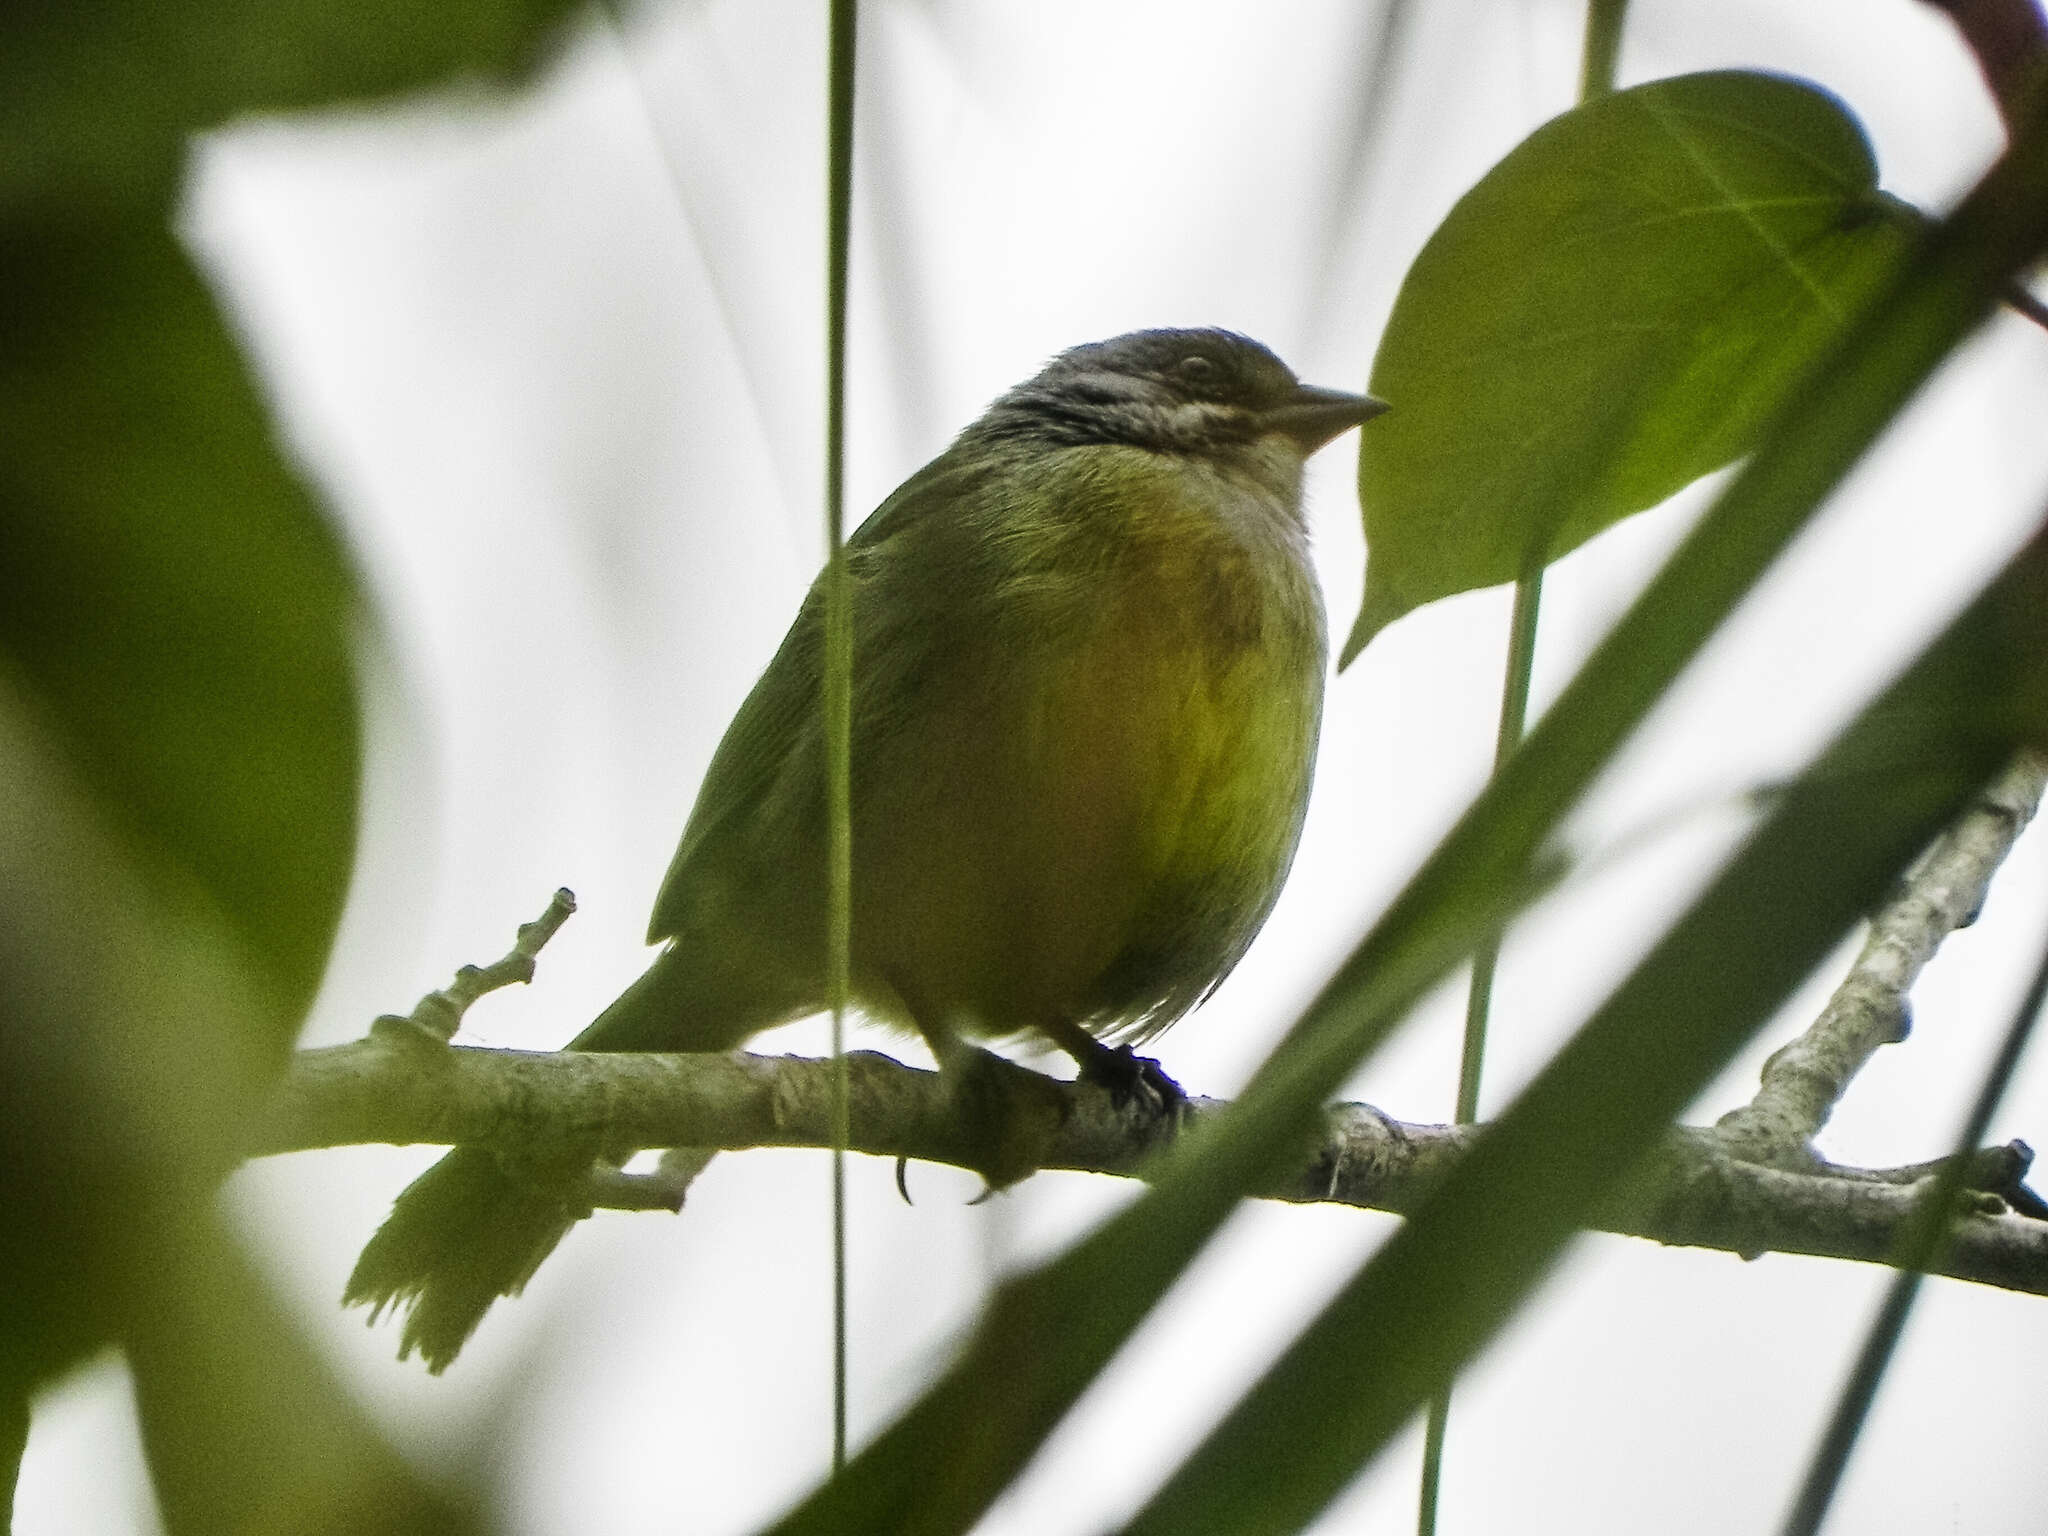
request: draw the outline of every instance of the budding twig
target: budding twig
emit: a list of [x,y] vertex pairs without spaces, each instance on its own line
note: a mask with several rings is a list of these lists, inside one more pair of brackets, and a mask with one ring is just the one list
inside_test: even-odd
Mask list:
[[1804,1170],[1818,1166],[1810,1144],[1855,1076],[1882,1045],[1905,1039],[1910,1019],[1909,989],[1952,931],[1971,922],[1985,900],[1990,881],[2040,804],[2048,774],[2048,760],[2023,752],[1933,845],[1874,916],[1862,952],[1811,1026],[1765,1062],[1758,1092],[1749,1104],[1722,1117],[1716,1128],[1728,1151],[1751,1161]]
[[574,893],[565,887],[557,889],[542,916],[519,927],[512,950],[489,966],[464,965],[448,987],[423,996],[408,1015],[381,1015],[372,1022],[372,1032],[378,1039],[445,1045],[460,1028],[466,1012],[481,996],[512,985],[531,983],[538,954],[577,908]]

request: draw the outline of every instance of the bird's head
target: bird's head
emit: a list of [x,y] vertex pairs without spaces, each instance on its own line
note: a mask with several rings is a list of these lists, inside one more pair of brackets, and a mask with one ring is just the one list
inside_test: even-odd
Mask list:
[[1075,347],[1055,357],[1039,374],[999,399],[980,425],[994,435],[1026,436],[1068,443],[1116,443],[1231,462],[1278,453],[1299,462],[1346,430],[1381,413],[1387,406],[1371,397],[1304,385],[1272,351],[1247,337],[1221,329],[1153,329]]

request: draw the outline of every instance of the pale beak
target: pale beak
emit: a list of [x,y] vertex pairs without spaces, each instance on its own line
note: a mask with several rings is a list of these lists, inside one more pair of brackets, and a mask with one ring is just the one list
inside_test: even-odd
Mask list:
[[1387,404],[1374,398],[1306,385],[1298,385],[1290,401],[1260,413],[1261,430],[1282,433],[1294,440],[1306,455],[1314,452],[1345,431],[1359,425],[1388,410]]

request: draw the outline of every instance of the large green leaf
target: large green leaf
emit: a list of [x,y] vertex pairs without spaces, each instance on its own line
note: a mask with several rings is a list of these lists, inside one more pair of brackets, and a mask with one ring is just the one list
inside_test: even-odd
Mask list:
[[[32,0],[9,8],[0,67],[0,870],[0,1408],[9,1415],[35,1381],[112,1335],[137,1343],[146,1427],[174,1529],[458,1529],[458,1515],[418,1488],[257,1297],[206,1292],[236,1261],[198,1238],[186,1279],[167,1260],[238,1149],[238,1126],[284,1058],[324,965],[354,856],[359,732],[351,643],[366,615],[349,561],[276,443],[261,398],[212,300],[168,230],[191,134],[242,113],[358,98],[462,75],[498,76],[537,58],[564,0],[454,0],[436,7],[322,0],[121,0],[93,7]],[[273,1432],[242,1467],[226,1451],[254,1425]],[[324,1458],[293,1444],[292,1430],[332,1442]]]
[[15,669],[0,662],[0,1058],[0,1388],[0,1415],[19,1404],[22,1388],[110,1336],[130,1344],[145,1438],[167,1526],[174,1536],[308,1536],[326,1532],[461,1533],[474,1525],[455,1503],[424,1488],[367,1424],[221,1234],[212,1206],[217,1170],[240,1150],[244,1109],[271,1078],[276,995],[205,890],[142,863],[19,683]]
[[0,210],[106,208],[140,201],[166,207],[181,172],[187,136],[243,113],[319,105],[427,86],[457,75],[500,77],[531,67],[559,20],[576,9],[564,0],[456,0],[425,7],[402,0],[113,0],[84,6],[59,0],[12,0],[0,62]]
[[217,1222],[202,1220],[163,1243],[151,1304],[124,1327],[144,1445],[165,1527],[174,1536],[473,1536],[487,1524],[462,1496],[427,1486],[374,1430]]
[[1483,793],[1360,944],[1226,1116],[1175,1149],[1153,1188],[1065,1255],[1000,1287],[957,1363],[834,1479],[773,1527],[782,1536],[853,1536],[964,1532],[980,1517],[1223,1221],[1241,1193],[1295,1154],[1318,1109],[1428,985],[1443,975],[1527,885],[1535,853],[1623,739],[1830,490],[1952,348],[1988,313],[1997,291],[2048,242],[2048,105],[1974,192],[1927,240],[1886,291],[1871,296],[1816,374],[1814,386],[1785,399],[1752,458],[1586,664],[1503,774]]
[[163,869],[198,880],[241,932],[284,1003],[275,1026],[281,1052],[320,974],[353,861],[359,742],[350,641],[361,612],[353,573],[333,533],[279,453],[259,397],[209,295],[158,215],[144,212],[11,226],[0,239],[0,290],[7,306],[0,342],[0,648],[104,805]]
[[1360,444],[1359,487],[1369,553],[1363,607],[1343,654],[1347,662],[1378,630],[1415,607],[1452,593],[1514,579],[1749,450],[1762,423],[1906,248],[1918,217],[1876,190],[1876,167],[1860,128],[1840,103],[1811,84],[1733,70],[1668,79],[1597,99],[1542,126],[1461,198],[1408,271],[1375,360],[1370,388],[1395,407]]
[[0,1382],[0,1529],[12,1529],[14,1496],[20,1463],[25,1447],[29,1424],[29,1406],[27,1392],[17,1381]]
[[[0,794],[18,814],[8,876],[15,924],[69,905],[63,936],[12,946],[0,967],[0,1181],[9,1187],[0,1380],[32,1381],[105,1338],[121,1323],[127,1234],[205,1193],[235,1155],[234,1130],[283,1061],[324,965],[354,858],[360,724],[350,646],[363,609],[340,543],[280,456],[256,391],[211,299],[156,210],[0,220],[0,706],[8,730],[36,747],[0,764]],[[221,1000],[196,1029],[175,990],[180,968],[225,943],[216,963],[254,993]],[[118,839],[118,847],[66,852],[57,831],[68,816]],[[68,812],[44,791],[58,782],[88,801]]]

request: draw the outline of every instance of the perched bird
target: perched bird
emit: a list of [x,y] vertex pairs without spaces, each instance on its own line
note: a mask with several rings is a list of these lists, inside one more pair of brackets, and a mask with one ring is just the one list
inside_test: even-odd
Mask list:
[[[1238,962],[1273,905],[1301,834],[1320,720],[1327,640],[1300,501],[1306,456],[1385,408],[1372,398],[1304,386],[1272,352],[1242,335],[1203,329],[1142,331],[1069,350],[1001,398],[883,504],[848,542],[852,619],[852,992],[864,1014],[919,1031],[946,1063],[963,1037],[1035,1031],[1074,1057],[1083,1074],[1133,1092],[1140,1076],[1170,1097],[1171,1081],[1129,1051],[1203,999]],[[652,912],[648,942],[666,944],[646,972],[571,1044],[575,1050],[726,1051],[760,1030],[826,1007],[827,857],[820,583],[718,746]],[[344,1301],[409,1309],[399,1351],[444,1369],[498,1295],[516,1293],[577,1218],[577,1191],[589,1166],[512,1166],[484,1147],[458,1147],[407,1189],[359,1259]]]

